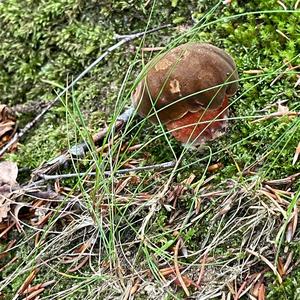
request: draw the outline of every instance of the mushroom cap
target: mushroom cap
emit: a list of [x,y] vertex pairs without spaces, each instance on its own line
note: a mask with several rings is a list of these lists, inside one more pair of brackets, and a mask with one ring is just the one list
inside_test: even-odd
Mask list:
[[137,108],[137,112],[144,117],[149,116],[150,121],[154,123],[158,123],[158,118],[164,124],[179,119],[189,112],[195,112],[205,109],[216,109],[222,105],[225,96],[231,96],[236,93],[238,86],[238,75],[235,64],[231,56],[224,51],[210,44],[193,42],[184,44],[158,56],[148,63],[145,77],[141,80],[132,96],[133,105]]

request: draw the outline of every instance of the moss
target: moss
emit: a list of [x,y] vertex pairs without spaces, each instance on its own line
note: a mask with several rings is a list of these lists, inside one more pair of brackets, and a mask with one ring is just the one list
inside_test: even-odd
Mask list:
[[[182,162],[183,169],[175,179],[180,182],[192,173],[201,178],[209,162],[223,162],[224,168],[215,175],[214,185],[226,178],[237,179],[241,177],[239,172],[268,153],[256,170],[262,178],[277,178],[290,175],[300,170],[300,163],[292,166],[291,162],[300,137],[298,118],[290,119],[286,117],[254,123],[249,116],[261,114],[261,110],[279,100],[286,100],[290,110],[299,110],[299,93],[295,86],[297,70],[282,74],[288,61],[294,66],[299,65],[300,40],[299,36],[300,13],[260,13],[266,10],[283,10],[277,0],[254,1],[234,1],[228,6],[221,5],[207,18],[206,22],[215,21],[214,25],[202,26],[194,35],[185,37],[183,41],[191,39],[211,42],[227,50],[235,58],[241,75],[240,92],[232,101],[231,114],[240,119],[231,121],[229,132],[226,136],[208,145],[213,153],[211,158],[207,147],[202,152],[188,151]],[[149,29],[167,23],[192,25],[201,20],[218,1],[182,1],[172,0],[156,1],[152,10],[152,1],[147,7],[143,1],[95,1],[65,0],[41,2],[32,0],[8,0],[0,3],[1,44],[0,49],[0,91],[2,102],[12,105],[33,100],[51,100],[57,95],[53,87],[63,86],[116,42],[114,35],[144,30],[151,14]],[[89,131],[94,132],[108,120],[117,100],[118,92],[125,75],[135,56],[135,49],[141,41],[135,41],[124,47],[120,48],[104,60],[85,77],[79,83],[72,92],[72,98],[76,100],[81,110]],[[80,140],[78,131],[84,127],[75,113],[75,121],[67,125],[66,108],[60,104],[50,111],[39,125],[25,137],[16,153],[9,155],[22,167],[33,168],[56,155],[70,143]],[[180,156],[183,148],[173,139],[168,143],[162,135],[145,148],[139,157],[146,157],[150,163],[173,160],[174,156],[168,145],[171,145],[176,157]],[[208,213],[200,222],[182,234],[190,249],[197,249],[202,236],[215,229],[210,227],[212,214]],[[297,295],[300,275],[297,269],[285,280],[283,286],[275,285],[268,287],[269,299]],[[180,28],[172,29],[146,36],[145,46],[165,46],[179,35]],[[136,142],[145,143],[162,133],[161,129],[146,123],[139,134],[132,133],[127,139],[134,137]],[[169,214],[162,209],[152,227],[156,233],[161,234],[167,226]],[[136,66],[125,86],[125,94],[129,92],[142,63],[139,55]],[[194,200],[193,195],[188,195],[180,204],[183,210],[189,210]],[[170,234],[153,241],[159,249],[173,238]],[[76,281],[63,279],[57,290],[69,287]],[[226,244],[215,250],[219,254],[234,255],[229,252]],[[260,69],[264,72],[255,76],[243,73],[243,71]],[[23,277],[15,281],[12,294],[23,281]],[[231,246],[238,245],[239,239],[238,234],[232,238]],[[289,9],[293,9],[294,1],[286,0],[285,4]],[[53,276],[51,272],[41,275],[40,280]],[[245,14],[239,18],[223,19],[237,14]],[[264,112],[271,113],[276,111],[275,105]],[[281,73],[282,77],[270,84]],[[151,54],[144,54],[146,61]],[[29,253],[30,247],[22,250]],[[219,205],[217,200],[212,206]],[[84,294],[83,289],[78,295]],[[24,118],[21,123],[26,123]]]

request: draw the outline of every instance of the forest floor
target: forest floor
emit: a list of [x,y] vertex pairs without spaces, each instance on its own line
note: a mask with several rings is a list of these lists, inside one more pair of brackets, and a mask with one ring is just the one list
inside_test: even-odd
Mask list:
[[[221,1],[179,0],[147,1],[97,1],[63,0],[45,2],[8,0],[0,3],[0,125],[9,130],[0,132],[0,151],[13,136],[17,118],[17,133],[45,109],[45,114],[0,159],[0,299],[267,299],[298,299],[300,295],[300,232],[298,224],[300,163],[298,157],[300,144],[300,1],[286,0]],[[189,41],[208,42],[226,50],[235,60],[240,77],[238,93],[230,100],[229,130],[225,135],[197,150],[184,147],[174,140],[165,128],[151,124],[147,119],[131,116],[120,129],[117,118],[130,106],[132,93],[138,82],[138,75],[152,56]],[[70,83],[106,52],[105,57],[70,88]],[[145,32],[116,47],[125,35]],[[84,156],[78,146],[84,139],[86,146]],[[56,102],[46,110],[47,105],[56,98]],[[99,133],[96,145],[92,140]],[[153,33],[145,31],[158,27]]]

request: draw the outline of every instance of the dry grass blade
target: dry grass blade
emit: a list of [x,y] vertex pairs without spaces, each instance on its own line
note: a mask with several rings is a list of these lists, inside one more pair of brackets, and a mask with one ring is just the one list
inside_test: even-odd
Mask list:
[[281,277],[285,275],[284,265],[282,260],[279,256],[277,264],[278,273],[279,273]]
[[292,215],[289,223],[288,223],[286,235],[286,240],[288,243],[291,242],[295,234],[297,228],[298,220],[298,209],[295,205],[294,210],[294,211]]
[[256,252],[250,249],[246,249],[246,251],[252,255],[253,255],[258,258],[262,261],[267,264],[276,276],[277,277],[280,284],[282,283],[282,278],[278,272],[276,268],[267,258]]
[[[292,163],[292,165],[295,165],[298,160],[298,159],[300,152],[300,142],[299,142],[296,148]],[[300,80],[299,78],[299,82],[300,84]]]
[[267,120],[275,118],[277,118],[285,116],[291,117],[295,117],[300,115],[300,112],[295,112],[287,111],[289,112],[284,111],[282,112],[278,112],[272,113],[268,115],[266,115],[258,119],[251,121],[251,123],[256,123]]
[[243,73],[246,74],[253,74],[251,75],[256,74],[260,74],[264,72],[263,70],[244,70]]
[[294,251],[291,251],[288,256],[284,265],[284,273],[286,274],[289,268],[293,258],[294,253],[292,252]]
[[87,257],[84,257],[78,265],[72,268],[70,268],[69,267],[68,272],[72,273],[77,271],[83,267],[88,261],[89,260],[89,256],[85,256]]
[[137,279],[136,279],[131,289],[130,290],[130,296],[134,295],[138,290],[140,285],[141,280],[139,278]]

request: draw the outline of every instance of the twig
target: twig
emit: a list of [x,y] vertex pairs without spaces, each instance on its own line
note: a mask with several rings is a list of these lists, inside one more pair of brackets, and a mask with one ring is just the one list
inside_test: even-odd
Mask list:
[[251,121],[251,123],[255,123],[270,119],[277,117],[288,116],[300,116],[300,112],[274,112],[276,113],[272,113],[268,115],[262,116],[261,118]]
[[172,25],[168,24],[159,27],[142,32],[122,36],[118,35],[115,36],[116,39],[122,39],[112,46],[108,48],[106,52],[105,52],[92,63],[81,73],[69,84],[57,95],[55,99],[50,102],[31,122],[27,123],[25,127],[21,129],[19,133],[16,133],[12,139],[0,150],[0,157],[9,150],[10,147],[17,142],[37,123],[48,111],[66,92],[75,86],[77,82],[81,80],[84,76],[109,54],[126,43],[132,40],[140,37],[146,34],[155,32],[166,28]]
[[276,186],[292,184],[299,176],[300,178],[300,173],[295,173],[297,174],[294,174],[285,178],[273,180],[264,181],[265,184],[267,185]]
[[[87,143],[83,142],[84,143],[77,144],[73,146],[68,150],[66,150],[60,155],[48,162],[47,162],[32,172],[32,175],[42,177],[46,173],[53,172],[63,165],[73,157],[79,158],[84,156],[89,147]],[[134,111],[134,108],[130,107],[124,111],[125,112],[118,116],[114,125],[114,130],[119,131],[129,119],[132,115]],[[96,145],[100,143],[104,138],[109,131],[109,127],[101,130],[93,136],[93,143]]]
[[264,72],[265,71],[261,70],[257,69],[258,70],[244,70],[243,73],[246,74],[260,74]]
[[141,48],[142,52],[149,52],[160,51],[164,49],[166,47],[143,47],[145,48]]
[[[103,174],[106,176],[110,176],[113,174],[124,174],[132,172],[137,172],[149,170],[164,169],[170,168],[174,166],[175,162],[171,161],[169,162],[152,165],[133,168],[129,168],[117,170],[114,172],[109,171],[105,171]],[[98,173],[94,172],[85,172],[81,173],[63,174],[57,175],[53,175],[39,174],[40,177],[45,180],[50,180],[63,179],[76,177],[81,176],[94,176]]]

